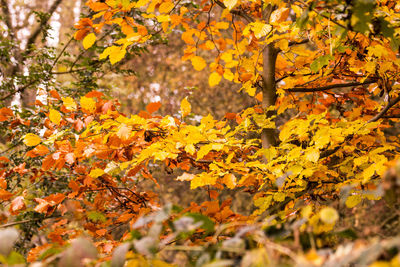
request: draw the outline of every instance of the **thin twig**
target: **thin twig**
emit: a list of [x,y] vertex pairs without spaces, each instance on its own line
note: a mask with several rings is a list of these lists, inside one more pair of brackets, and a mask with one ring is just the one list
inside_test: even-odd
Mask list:
[[296,87],[288,89],[284,90],[286,91],[291,92],[315,92],[328,90],[337,88],[352,87],[356,86],[365,85],[371,84],[376,82],[376,79],[371,79],[373,80],[367,80],[363,82],[354,82],[338,84],[334,84],[320,87],[313,88],[301,87]]

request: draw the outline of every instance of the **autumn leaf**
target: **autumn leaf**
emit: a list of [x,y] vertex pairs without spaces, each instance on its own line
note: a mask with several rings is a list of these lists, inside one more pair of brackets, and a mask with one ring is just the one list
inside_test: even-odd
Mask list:
[[205,60],[202,57],[196,56],[192,58],[191,57],[191,61],[193,66],[195,70],[200,71],[204,69],[207,65]]
[[96,102],[92,99],[94,98],[89,98],[84,96],[80,98],[80,103],[82,108],[92,113],[96,110]]
[[191,184],[190,188],[193,189],[204,186],[209,185],[215,185],[217,178],[213,175],[207,173],[203,173],[199,175],[197,175],[191,180]]
[[61,115],[57,110],[51,109],[50,108],[49,117],[50,121],[54,123],[55,124],[59,125],[61,121]]
[[113,65],[118,62],[122,60],[125,56],[126,52],[126,49],[122,47],[112,46],[112,50],[111,50],[109,55],[110,63]]
[[89,174],[89,176],[93,178],[97,178],[105,173],[104,170],[103,170],[99,168],[95,168],[94,170],[93,168]]
[[290,11],[290,9],[288,8],[282,7],[275,10],[273,11],[270,19],[271,23],[278,23],[284,21],[288,18]]
[[32,157],[43,156],[49,153],[50,152],[48,148],[46,146],[42,145],[37,145],[35,148],[29,151],[28,151],[26,155],[29,157]]
[[19,211],[20,211],[26,208],[25,202],[24,201],[24,197],[22,196],[17,196],[11,203],[11,205],[9,209],[11,213],[11,214],[15,215],[19,213]]
[[237,185],[237,183],[235,175],[231,174],[227,174],[223,177],[222,182],[223,183],[230,189],[234,189]]
[[185,97],[181,102],[181,111],[182,117],[185,117],[190,114],[191,110],[191,106],[188,100],[187,101],[187,97]]
[[162,3],[159,8],[159,12],[162,13],[167,13],[171,11],[174,7],[174,4],[171,2],[167,1],[167,2]]
[[155,102],[151,103],[146,106],[146,110],[151,114],[158,110],[161,106],[161,102]]
[[359,194],[356,194],[348,196],[345,202],[345,203],[348,208],[352,208],[359,204],[362,200],[362,198]]
[[217,72],[213,72],[209,77],[209,83],[210,87],[213,87],[219,84],[221,80],[221,74],[220,76]]
[[23,137],[23,141],[25,145],[30,146],[35,146],[39,144],[40,142],[41,144],[41,138],[35,134],[29,133],[27,134]]
[[123,140],[125,140],[129,139],[130,136],[132,131],[132,127],[127,125],[123,123],[118,127],[117,136],[119,137]]
[[66,109],[72,111],[76,109],[77,107],[77,106],[74,100],[70,97],[62,97],[63,104]]
[[255,22],[251,24],[251,28],[254,33],[254,36],[258,39],[259,39],[265,36],[271,31],[272,27],[271,25],[260,22]]
[[0,189],[0,199],[6,201],[10,199],[13,195],[13,194],[3,189]]
[[232,10],[235,6],[237,4],[238,0],[225,0],[223,1],[224,5],[229,9],[227,10]]
[[84,49],[87,49],[91,47],[95,43],[96,39],[96,35],[93,33],[89,33],[91,34],[86,35],[82,42],[83,42]]
[[320,214],[320,220],[327,224],[334,224],[339,218],[338,212],[333,208],[330,207],[326,207],[322,209],[319,214]]

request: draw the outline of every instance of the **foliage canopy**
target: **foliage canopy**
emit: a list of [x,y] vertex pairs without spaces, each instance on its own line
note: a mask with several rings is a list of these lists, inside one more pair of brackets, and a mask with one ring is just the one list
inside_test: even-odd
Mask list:
[[[89,10],[75,25],[74,39],[80,41],[83,48],[81,56],[87,59],[77,71],[82,77],[72,95],[52,84],[46,87],[46,104],[36,99],[36,105],[20,111],[5,104],[0,110],[0,121],[9,137],[8,147],[0,158],[0,204],[3,209],[3,227],[17,225],[25,241],[40,238],[35,247],[18,243],[21,254],[0,245],[0,262],[10,264],[27,260],[49,265],[79,266],[84,258],[88,266],[151,266],[189,265],[198,266],[275,266],[279,265],[318,266],[346,266],[353,264],[379,266],[398,266],[400,261],[397,255],[400,244],[395,225],[380,242],[367,239],[383,229],[358,227],[360,218],[371,219],[368,209],[384,213],[382,227],[398,219],[399,163],[399,145],[400,59],[399,55],[400,5],[397,1],[378,0],[272,1],[219,0],[187,1],[155,0],[90,0],[85,3]],[[119,70],[118,66],[155,44],[168,42],[173,34],[178,34],[186,46],[181,52],[183,61],[190,61],[194,71],[207,72],[209,87],[219,91],[224,79],[253,98],[256,104],[237,113],[227,112],[223,118],[215,118],[210,114],[196,121],[192,112],[192,98],[182,98],[179,113],[162,116],[158,113],[162,103],[149,103],[141,113],[127,115],[120,112],[118,101],[107,96],[94,80],[86,83],[85,71],[100,72],[105,68]],[[183,183],[190,183],[190,189],[201,189],[209,199],[182,207],[162,203],[156,191],[145,190],[141,183],[148,180],[159,186],[161,169]],[[44,56],[49,66],[40,70],[45,74],[20,83],[37,85],[51,76],[53,67],[65,64],[74,72],[77,60],[59,60],[70,57],[62,49],[59,55]],[[246,215],[234,210],[227,195],[236,190],[252,195],[252,212]],[[8,228],[0,231],[0,238],[8,235],[12,244],[18,239],[14,229]],[[25,57],[37,55],[33,46]],[[13,89],[7,96],[25,89]],[[376,252],[363,256],[373,248]]]

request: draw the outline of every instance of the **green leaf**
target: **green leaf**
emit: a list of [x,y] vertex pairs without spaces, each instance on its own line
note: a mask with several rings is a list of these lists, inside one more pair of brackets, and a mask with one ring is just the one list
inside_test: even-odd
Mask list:
[[87,216],[91,221],[96,222],[104,222],[106,221],[106,217],[101,213],[96,211],[93,211],[89,212]]
[[329,64],[329,61],[334,59],[333,56],[329,55],[325,55],[316,59],[311,63],[310,67],[311,71],[316,72],[318,72],[320,69]]

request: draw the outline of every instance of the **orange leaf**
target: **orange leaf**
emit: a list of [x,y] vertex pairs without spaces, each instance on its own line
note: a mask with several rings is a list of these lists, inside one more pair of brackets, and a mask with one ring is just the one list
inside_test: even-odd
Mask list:
[[26,208],[24,201],[24,197],[22,196],[17,196],[11,203],[10,209],[11,214],[15,215],[18,214],[19,211]]
[[0,109],[0,115],[7,116],[13,116],[13,111],[11,109],[4,107]]
[[42,213],[47,213],[48,209],[51,207],[50,202],[49,204],[46,200],[38,198],[33,199],[39,204],[33,209],[37,212]]
[[0,159],[0,161],[7,162],[11,161],[7,158],[3,156],[1,156]]
[[52,206],[59,204],[67,197],[63,194],[59,193],[56,194],[53,194],[45,198]]
[[151,103],[146,106],[147,113],[148,111],[150,114],[153,113],[158,110],[161,106],[161,102],[153,102],[155,103]]
[[263,98],[263,94],[264,93],[260,92],[256,94],[255,98],[260,102],[262,102]]
[[107,4],[99,2],[92,2],[87,5],[92,9],[92,10],[96,12],[106,10],[110,7]]
[[107,232],[107,230],[105,229],[99,229],[101,230],[96,230],[96,234],[98,234],[100,236],[104,236]]
[[45,146],[40,144],[33,149],[29,151],[28,151],[26,155],[33,158],[39,156],[43,156],[49,153],[50,152],[48,148]]
[[89,92],[85,95],[85,97],[92,98],[96,97],[97,98],[102,98],[100,97],[104,96],[104,94],[98,91],[94,90]]
[[87,34],[88,33],[90,32],[90,29],[86,28],[82,29],[81,29],[76,32],[75,31],[74,37],[77,41],[78,39],[78,41],[83,39]]
[[122,214],[124,215],[119,216],[117,221],[120,222],[125,222],[131,219],[134,215],[135,214],[129,213],[125,213],[127,214]]
[[56,90],[52,90],[49,92],[51,96],[59,100],[61,99],[60,95],[59,94]]
[[226,118],[230,120],[232,120],[236,118],[236,113],[226,113],[225,115],[225,119]]
[[0,199],[5,201],[10,199],[13,195],[13,194],[3,189],[0,189]]
[[51,155],[46,156],[43,161],[42,164],[42,168],[44,171],[48,170],[54,165],[55,161],[53,158],[54,157],[50,154]]

